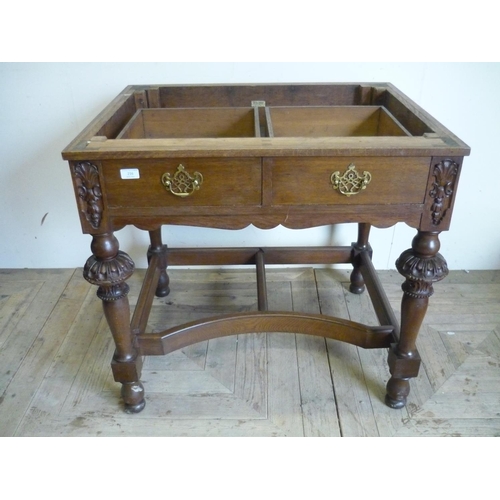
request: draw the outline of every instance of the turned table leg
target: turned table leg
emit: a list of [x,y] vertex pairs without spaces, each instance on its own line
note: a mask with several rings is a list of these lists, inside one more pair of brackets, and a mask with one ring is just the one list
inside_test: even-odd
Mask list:
[[144,389],[140,381],[142,359],[139,355],[134,345],[134,339],[130,326],[130,309],[127,295],[129,288],[125,280],[131,276],[135,267],[131,258],[125,253],[119,250],[118,241],[112,232],[93,236],[91,248],[93,254],[87,261],[84,268],[84,276],[87,281],[98,286],[97,295],[103,302],[103,310],[114,340],[116,348],[111,365],[115,381],[122,383],[121,393],[125,406],[125,411],[132,413],[140,412],[145,407]]
[[147,252],[148,262],[149,262],[152,256],[156,254],[160,257],[160,264],[161,272],[155,294],[158,297],[166,297],[170,292],[168,275],[166,271],[167,263],[167,257],[166,253],[167,249],[167,245],[162,245],[161,227],[149,232],[151,244]]
[[400,274],[406,278],[402,286],[403,294],[401,309],[401,329],[399,342],[390,347],[388,361],[391,377],[387,385],[386,404],[393,408],[404,408],[410,390],[409,379],[417,376],[420,364],[420,359],[416,346],[416,340],[427,309],[429,297],[433,294],[433,283],[442,280],[449,273],[445,259],[438,253],[440,245],[438,237],[439,232],[427,232],[419,231],[413,240],[411,249],[404,251],[396,262],[396,266]]
[[366,223],[360,223],[358,226],[358,235],[357,242],[352,243],[353,269],[350,276],[350,292],[356,294],[361,294],[365,289],[365,285],[360,268],[360,263],[359,254],[364,251],[369,250],[369,244],[368,242],[371,225]]

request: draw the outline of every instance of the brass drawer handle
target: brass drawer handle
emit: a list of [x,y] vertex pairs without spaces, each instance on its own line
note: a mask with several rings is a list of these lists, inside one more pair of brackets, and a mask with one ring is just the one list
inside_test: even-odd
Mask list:
[[203,177],[201,173],[195,171],[192,175],[186,171],[184,166],[180,163],[174,175],[167,173],[163,173],[161,180],[166,189],[170,190],[170,192],[176,196],[182,197],[186,197],[194,193],[194,191],[199,190],[203,182]]
[[341,175],[339,171],[334,172],[331,176],[331,181],[334,189],[338,189],[340,193],[348,197],[359,193],[360,191],[365,189],[370,182],[372,177],[369,171],[364,171],[361,176],[356,170],[355,164],[351,163],[345,172]]

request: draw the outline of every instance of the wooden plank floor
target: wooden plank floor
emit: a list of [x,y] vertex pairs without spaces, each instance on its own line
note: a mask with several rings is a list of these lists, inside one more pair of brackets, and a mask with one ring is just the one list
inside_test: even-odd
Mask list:
[[[452,272],[444,282],[437,284],[418,343],[423,362],[419,377],[411,381],[411,392],[406,409],[392,411],[383,404],[388,373],[385,350],[365,350],[335,341],[305,335],[268,333],[234,336],[200,343],[162,357],[147,357],[142,378],[147,396],[146,410],[137,415],[125,415],[119,403],[120,386],[113,381],[109,365],[114,348],[95,288],[84,281],[80,270],[6,270],[0,271],[0,436],[488,436],[500,436],[500,272]],[[175,270],[170,271],[172,292],[168,297],[155,300],[148,327],[158,331],[177,323],[222,312],[256,310],[257,302],[254,270]],[[324,313],[376,325],[375,317],[367,293],[359,296],[347,292],[348,271],[306,268],[269,269],[267,273],[270,308]],[[388,270],[379,274],[395,312],[399,314],[401,276]],[[131,303],[134,307],[144,271],[138,269],[129,281]]]

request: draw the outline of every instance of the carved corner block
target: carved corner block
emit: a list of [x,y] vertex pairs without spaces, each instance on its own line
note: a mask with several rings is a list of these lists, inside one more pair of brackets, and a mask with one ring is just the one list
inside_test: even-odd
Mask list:
[[83,231],[87,233],[94,233],[98,230],[103,230],[104,207],[103,192],[99,172],[99,166],[88,161],[82,161],[80,162],[75,162],[71,164],[71,173],[74,186],[81,223]]
[[438,158],[434,157],[431,164],[430,173],[426,191],[425,207],[420,226],[421,230],[437,231],[448,230],[450,223],[460,171],[460,160],[452,158]]

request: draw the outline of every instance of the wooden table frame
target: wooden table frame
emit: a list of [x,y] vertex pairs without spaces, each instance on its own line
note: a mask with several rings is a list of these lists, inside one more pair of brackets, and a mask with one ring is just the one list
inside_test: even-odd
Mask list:
[[[217,337],[254,332],[288,332],[317,335],[368,348],[387,348],[391,377],[387,385],[386,405],[396,409],[405,406],[409,391],[409,379],[418,375],[420,359],[415,343],[435,283],[448,275],[447,265],[439,250],[439,232],[449,229],[463,156],[470,154],[470,148],[391,84],[170,85],[126,87],[75,139],[61,154],[69,163],[82,230],[92,235],[91,254],[84,267],[84,278],[95,285],[117,348],[111,364],[115,381],[122,383],[122,396],[126,412],[137,413],[145,407],[144,389],[140,381],[143,355],[162,355],[193,343]],[[147,320],[155,295],[161,297],[170,293],[167,265],[255,265],[257,277],[258,311],[206,318],[157,333],[146,333]],[[265,264],[305,264],[352,263],[350,292],[368,291],[381,326],[371,326],[318,314],[268,310],[265,274]],[[250,224],[267,229],[281,224],[292,229],[347,222],[358,223],[358,239],[349,246],[326,247],[173,249],[162,243],[161,225],[176,224],[237,230]],[[369,235],[371,226],[388,227],[403,221],[418,231],[410,247],[395,263],[404,281],[400,327],[374,270]],[[128,224],[149,232],[148,268],[132,319],[127,295],[129,290],[126,281],[134,271],[134,262],[120,247],[114,233]]]

